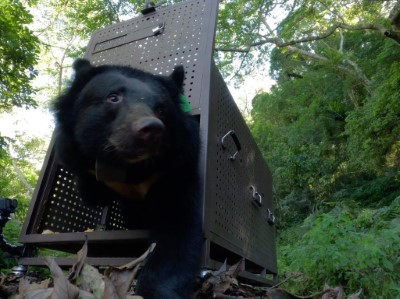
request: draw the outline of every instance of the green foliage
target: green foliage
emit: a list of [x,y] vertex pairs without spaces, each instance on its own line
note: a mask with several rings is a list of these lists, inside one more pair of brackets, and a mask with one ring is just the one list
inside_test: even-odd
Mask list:
[[330,66],[316,68],[312,67],[302,75],[302,79],[284,81],[269,93],[260,94],[253,101],[252,122],[251,129],[261,149],[273,172],[277,197],[280,202],[281,224],[298,218],[297,211],[306,215],[314,209],[319,203],[327,198],[337,184],[337,180],[343,173],[342,165],[347,158],[343,149],[343,133],[345,125],[344,119],[347,111],[355,106],[346,98],[352,87],[346,88],[342,84],[354,79],[344,77]]
[[378,177],[372,180],[367,177],[365,179],[359,178],[356,180],[353,178],[343,186],[330,196],[333,202],[344,202],[353,201],[361,204],[365,206],[378,207],[389,205],[395,198],[400,196],[399,181],[398,177],[395,172],[389,172],[387,175]]
[[[10,221],[8,221],[3,231],[5,239],[11,244],[18,245],[18,240],[22,226],[26,216],[32,194],[32,189],[35,185],[38,177],[39,170],[39,166],[34,164],[38,161],[43,161],[45,152],[45,142],[37,138],[29,138],[19,135],[14,139],[6,138],[2,138],[2,142],[0,148],[0,198],[6,198],[17,199],[18,206]],[[17,264],[15,258],[5,258],[5,254],[1,253],[0,258],[0,267],[4,272],[4,269],[10,269]]]
[[390,206],[377,209],[363,209],[359,206],[351,208],[345,207],[338,207],[329,213],[312,215],[305,220],[301,230],[296,227],[281,234],[279,242],[279,268],[282,273],[289,272],[300,272],[305,274],[294,281],[290,281],[288,286],[294,293],[309,294],[320,289],[326,283],[332,286],[343,285],[348,295],[361,289],[363,297],[370,298],[395,298],[400,295],[400,261],[398,257],[398,248],[400,248],[400,196]]
[[11,272],[11,270],[13,267],[18,265],[16,258],[12,258],[10,257],[5,253],[3,253],[0,249],[0,272],[5,274]]
[[[246,75],[256,70],[266,73],[266,66],[270,60],[272,51],[282,52],[287,57],[292,56],[306,61],[319,60],[319,61],[333,59],[350,72],[357,74],[357,70],[343,58],[349,58],[353,53],[349,45],[356,45],[350,41],[353,30],[341,30],[342,36],[337,28],[327,39],[326,35],[335,23],[343,23],[350,26],[372,24],[378,28],[390,28],[390,22],[387,18],[388,12],[391,8],[391,3],[386,1],[342,0],[305,0],[291,1],[233,0],[221,2],[216,43],[216,59],[224,74],[234,75],[240,80]],[[364,50],[369,49],[368,40],[378,38],[382,41],[386,39],[378,29],[368,31],[364,30],[366,38],[363,42]],[[321,39],[329,45],[321,51],[316,46]],[[313,57],[301,54],[301,50],[315,56]],[[304,38],[308,42],[301,42]],[[344,47],[340,49],[341,42]],[[286,43],[290,43],[291,49]]]
[[349,137],[349,153],[353,157],[352,164],[356,168],[372,172],[382,172],[388,167],[400,167],[400,142],[398,137],[400,134],[400,107],[399,103],[400,95],[400,63],[395,61],[387,70],[380,72],[384,78],[372,93],[363,106],[350,113],[347,119],[346,133]]
[[[253,101],[251,130],[273,172],[276,194],[279,210],[280,224],[283,226],[300,221],[311,212],[321,209],[329,210],[336,202],[354,198],[366,205],[389,203],[397,195],[396,188],[400,163],[399,120],[400,115],[399,94],[400,78],[399,65],[393,58],[400,55],[399,48],[390,43],[382,43],[376,39],[369,39],[367,52],[362,41],[365,37],[364,31],[348,35],[355,44],[348,43],[347,47],[353,51],[350,58],[365,69],[368,76],[372,78],[371,85],[367,87],[362,78],[354,74],[341,71],[339,62],[341,55],[337,58],[329,45],[330,41],[314,44],[317,49],[331,58],[330,63],[308,62],[292,56],[286,57],[276,50],[270,68],[277,78],[277,84],[270,92],[259,94]],[[378,198],[377,194],[388,196]],[[370,66],[372,60],[376,67]]]
[[[3,154],[0,160],[0,198],[6,197],[16,199],[18,200],[18,207],[13,217],[20,222],[18,223],[23,223],[28,208],[32,193],[32,189],[35,187],[39,172],[40,165],[35,165],[35,162],[39,161],[43,161],[46,149],[44,141],[37,138],[32,138],[30,139],[25,136],[16,136],[16,139],[12,140],[8,138],[6,143],[4,143],[2,148]],[[12,149],[13,153],[10,155]]]
[[[17,242],[19,237],[22,224],[19,220],[12,218],[13,219],[9,220],[3,230],[3,235],[5,239],[9,244],[16,245],[21,245]],[[4,273],[5,272],[10,271],[10,269],[18,264],[16,258],[10,256],[6,253],[2,252],[0,248],[0,272]]]
[[57,26],[64,27],[63,35],[71,36],[78,35],[82,38],[87,41],[92,32],[106,26],[119,22],[123,18],[129,16],[133,17],[143,5],[143,1],[138,0],[126,1],[128,0],[108,1],[97,0],[91,1],[69,0],[55,1],[51,0],[47,0],[41,3],[61,22]]
[[3,230],[3,233],[8,243],[9,242],[11,244],[18,245],[18,239],[20,234],[21,226],[22,228],[22,224],[19,219],[11,218],[13,219],[9,220]]
[[[250,72],[254,64],[260,65],[264,64],[265,54],[270,51],[265,47],[260,47],[259,49],[262,56],[250,51],[251,45],[259,36],[262,25],[262,13],[267,14],[274,6],[270,1],[254,0],[237,0],[231,1],[224,1],[220,3],[216,37],[216,47],[223,51],[218,51],[215,56],[218,65],[225,76],[234,74],[241,79]],[[250,50],[246,52],[235,52],[228,49],[239,49]],[[242,72],[235,71],[239,68]]]
[[[277,84],[272,90],[258,95],[253,102],[251,129],[273,173],[279,232],[279,264],[281,271],[301,271],[306,275],[289,284],[293,291],[310,294],[313,290],[319,291],[325,282],[332,285],[343,284],[348,293],[362,289],[363,295],[372,298],[395,298],[399,293],[400,272],[398,256],[399,240],[400,119],[399,90],[400,81],[399,46],[392,40],[387,40],[376,30],[337,30],[328,37],[318,40],[294,43],[289,47],[278,44],[326,33],[337,22],[353,25],[362,22],[389,27],[386,1],[310,0],[282,1],[248,0],[221,0],[216,41],[216,60],[225,76],[234,74],[239,81],[256,69],[267,74],[267,68]],[[33,106],[31,81],[36,75],[34,68],[37,62],[40,37],[40,64],[35,67],[49,78],[37,89],[41,94],[35,99],[49,99],[59,92],[66,80],[72,59],[83,55],[91,32],[105,26],[134,16],[143,4],[143,0],[88,1],[72,0],[28,0],[40,22],[35,22],[35,36],[28,27],[34,20],[20,0],[5,0],[0,3],[0,112],[8,111],[14,106]],[[27,138],[4,139],[0,135],[0,197],[18,198],[19,206],[14,219],[7,225],[5,233],[8,240],[15,243],[39,170],[32,162],[43,159],[42,143],[37,140],[21,141]],[[13,144],[14,152],[10,155],[9,144]],[[0,257],[1,268],[6,266]]]
[[34,67],[37,62],[38,46],[38,39],[27,26],[32,22],[32,16],[22,3],[18,0],[2,0],[0,3],[0,111],[8,111],[14,106],[20,107],[23,106],[35,106],[36,103],[31,96],[34,91],[29,83],[37,74]]
[[[272,49],[270,57],[270,75],[276,80],[276,84],[270,91],[259,94],[253,99],[251,130],[273,173],[275,198],[278,217],[279,248],[279,268],[281,272],[301,272],[305,275],[289,281],[288,288],[295,293],[308,294],[321,290],[325,282],[331,286],[344,285],[347,294],[361,290],[364,298],[400,298],[400,264],[398,253],[400,246],[400,139],[400,67],[399,63],[400,49],[393,40],[384,40],[377,32],[338,30],[324,39],[294,44],[292,48],[282,47]],[[284,42],[322,34],[336,22],[351,24],[362,22],[389,26],[382,13],[383,2],[357,1],[311,1],[294,1],[297,5],[278,24],[276,34]]]

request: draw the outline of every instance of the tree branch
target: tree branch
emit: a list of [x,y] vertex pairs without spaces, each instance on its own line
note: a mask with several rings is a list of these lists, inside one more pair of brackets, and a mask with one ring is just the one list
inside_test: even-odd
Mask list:
[[246,49],[232,48],[221,48],[218,47],[214,48],[214,51],[221,52],[231,52],[244,53],[248,53],[250,50],[250,48]]
[[[356,63],[355,63],[348,59],[343,60],[354,68],[354,72],[350,69],[340,65],[337,66],[338,68],[346,73],[354,75],[355,74],[361,79],[367,88],[367,90],[369,90],[368,88],[371,84],[370,80],[366,77]],[[316,60],[323,62],[327,62],[330,60],[329,59],[323,56],[303,50],[296,47],[290,46],[287,47],[289,53],[296,53],[303,56]]]
[[341,37],[340,40],[339,53],[343,54],[344,41],[344,37],[342,28],[339,29],[340,37]]
[[306,57],[308,57],[314,60],[316,60],[324,62],[328,62],[329,60],[329,59],[323,56],[313,53],[300,49],[296,47],[291,46],[287,46],[288,53],[296,53]]
[[392,9],[389,15],[389,19],[395,30],[400,28],[400,0],[397,1],[397,2]]
[[265,38],[265,39],[255,42],[251,44],[246,48],[230,48],[218,47],[214,48],[215,51],[224,52],[231,52],[246,53],[250,52],[251,48],[263,45],[269,43],[277,44],[280,41],[276,38]]
[[315,41],[327,38],[331,35],[339,28],[350,30],[373,30],[378,31],[385,36],[385,32],[389,31],[381,25],[371,24],[362,24],[362,23],[353,26],[342,23],[336,23],[327,30],[326,32],[319,35],[311,36],[300,39],[284,42],[276,45],[279,47],[284,47],[293,45],[301,43]]
[[[352,66],[355,71],[365,84],[367,87],[371,85],[371,84],[370,80],[366,77],[358,65],[354,62],[349,59],[345,59],[344,62],[345,62]],[[369,92],[369,89],[368,90]]]
[[8,151],[9,156],[12,163],[12,165],[17,175],[21,182],[25,187],[30,194],[33,194],[34,190],[34,189],[28,182],[25,178],[23,174],[18,167],[12,155],[12,146],[13,145],[9,144]]
[[349,30],[372,30],[377,31],[384,36],[392,39],[400,44],[400,33],[397,31],[388,29],[380,25],[374,24],[365,24],[361,23],[357,25],[349,25],[342,23],[337,23],[330,27],[326,32],[319,35],[311,36],[299,39],[289,41],[285,42],[281,39],[275,37],[271,29],[264,20],[264,25],[273,37],[269,38],[265,38],[259,41],[255,42],[251,44],[246,48],[220,48],[222,47],[215,48],[216,51],[235,52],[249,52],[251,48],[263,45],[268,43],[272,43],[279,47],[286,47],[295,45],[301,43],[309,42],[324,39],[328,37],[334,33],[338,28]]
[[[314,60],[328,63],[329,59],[323,56],[310,52],[309,52],[293,46],[298,44],[320,40],[324,39],[332,35],[336,30],[340,29],[340,43],[339,52],[343,53],[344,36],[342,30],[370,30],[377,31],[385,37],[391,38],[400,45],[400,32],[396,30],[390,30],[378,24],[370,24],[360,23],[356,25],[350,25],[338,22],[334,24],[328,29],[325,32],[318,35],[310,36],[285,42],[282,38],[278,37],[268,24],[265,18],[262,18],[262,22],[269,33],[269,37],[264,38],[256,42],[252,43],[245,48],[227,48],[219,47],[215,48],[215,51],[227,52],[250,53],[251,48],[261,46],[270,43],[275,44],[276,47],[281,48],[286,48],[289,53],[296,53]],[[338,68],[347,73],[358,76],[368,89],[371,83],[370,81],[363,73],[356,63],[346,58],[343,62],[344,62],[351,66],[351,68],[339,65]],[[390,13],[390,19],[392,23],[397,25],[397,20],[400,25],[400,0],[398,1]]]

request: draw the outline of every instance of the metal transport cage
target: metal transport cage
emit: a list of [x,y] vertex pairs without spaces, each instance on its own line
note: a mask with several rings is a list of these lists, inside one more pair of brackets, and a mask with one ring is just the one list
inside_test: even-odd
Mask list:
[[[203,182],[204,251],[202,267],[216,269],[227,259],[228,264],[234,264],[244,257],[245,265],[240,275],[243,280],[262,285],[270,285],[277,279],[277,273],[271,175],[254,140],[213,60],[213,49],[218,7],[218,0],[189,0],[168,6],[94,32],[88,45],[85,57],[95,65],[110,64],[128,65],[158,74],[170,74],[174,66],[181,64],[185,67],[184,92],[192,107],[192,114],[200,123],[203,145],[201,163]],[[42,247],[75,253],[82,245],[87,235],[89,243],[88,262],[97,265],[120,265],[141,254],[147,247],[148,230],[127,230],[117,202],[108,207],[91,207],[83,205],[75,188],[73,175],[59,165],[54,153],[52,140],[49,148],[19,240],[29,248]],[[29,253],[19,261],[23,264],[42,264],[41,259],[30,257]],[[73,264],[73,259],[64,258],[58,260],[58,264]]]

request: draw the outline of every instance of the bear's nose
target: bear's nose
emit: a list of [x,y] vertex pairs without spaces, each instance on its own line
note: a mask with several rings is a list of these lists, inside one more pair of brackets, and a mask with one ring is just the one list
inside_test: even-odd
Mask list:
[[132,127],[134,135],[135,140],[141,145],[146,147],[151,146],[158,142],[163,135],[165,130],[165,127],[162,121],[155,117],[145,117],[133,123]]

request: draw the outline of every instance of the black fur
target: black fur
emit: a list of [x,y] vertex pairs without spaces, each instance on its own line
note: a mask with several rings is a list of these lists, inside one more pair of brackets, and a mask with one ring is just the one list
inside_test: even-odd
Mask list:
[[[200,182],[198,166],[200,146],[198,121],[181,110],[181,97],[184,71],[182,66],[177,66],[169,77],[153,75],[133,68],[120,66],[92,66],[87,60],[79,59],[74,63],[75,77],[71,85],[54,103],[54,110],[56,121],[56,132],[55,149],[59,159],[64,166],[76,174],[79,191],[83,200],[91,204],[104,205],[118,199],[121,203],[129,228],[151,228],[151,241],[157,243],[155,250],[148,259],[139,277],[137,292],[146,299],[156,299],[191,298],[192,284],[198,269],[202,242],[202,206],[200,202]],[[135,191],[126,193],[117,191],[108,183],[113,182],[127,186],[138,185],[151,180],[151,186],[145,194]]]

